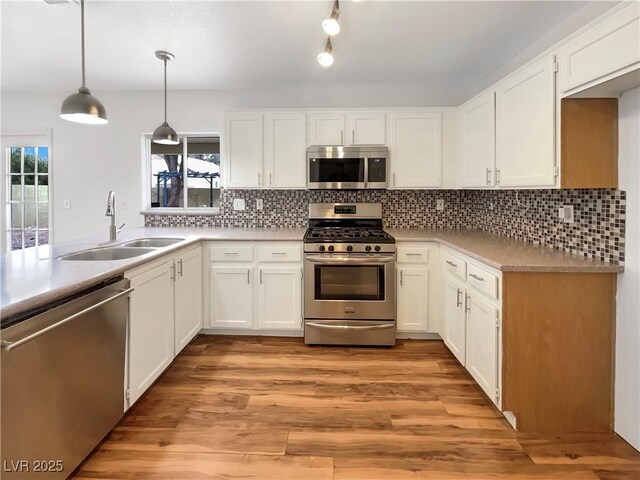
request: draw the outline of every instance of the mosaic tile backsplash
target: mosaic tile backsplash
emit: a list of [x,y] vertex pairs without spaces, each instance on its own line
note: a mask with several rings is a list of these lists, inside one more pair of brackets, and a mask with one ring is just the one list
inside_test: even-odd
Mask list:
[[[188,214],[153,214],[145,216],[145,226],[198,227],[303,227],[307,225],[308,204],[318,202],[378,202],[383,204],[383,220],[386,228],[471,228],[526,241],[612,263],[624,264],[625,192],[611,189],[577,190],[524,190],[520,191],[492,190],[399,190],[353,191],[261,190],[223,190],[221,194],[220,213],[216,215]],[[562,205],[573,205],[575,221],[572,225],[559,223],[557,212]],[[244,198],[248,208],[244,211],[233,211],[233,198]],[[436,211],[436,199],[445,200],[445,211]],[[258,197],[264,201],[264,210],[255,210]]]

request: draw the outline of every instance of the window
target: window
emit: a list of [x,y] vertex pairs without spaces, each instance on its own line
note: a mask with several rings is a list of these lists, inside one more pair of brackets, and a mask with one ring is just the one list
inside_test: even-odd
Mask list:
[[218,136],[180,135],[180,145],[167,145],[155,144],[148,139],[150,156],[150,181],[149,185],[150,197],[148,204],[149,208],[187,208],[191,209],[202,208],[219,208],[220,200],[220,145]]
[[7,157],[7,193],[6,204],[7,220],[6,225],[8,238],[7,244],[11,250],[16,250],[49,243],[50,211],[50,200],[51,194],[49,186],[49,147],[42,146],[11,146],[6,149]]

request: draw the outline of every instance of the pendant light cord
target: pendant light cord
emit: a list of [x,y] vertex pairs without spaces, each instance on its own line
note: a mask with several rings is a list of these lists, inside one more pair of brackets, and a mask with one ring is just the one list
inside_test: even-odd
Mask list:
[[81,46],[82,68],[82,87],[85,87],[85,42],[84,19],[84,0],[81,0]]
[[166,124],[167,114],[167,60],[166,57],[163,61],[164,65],[164,121]]

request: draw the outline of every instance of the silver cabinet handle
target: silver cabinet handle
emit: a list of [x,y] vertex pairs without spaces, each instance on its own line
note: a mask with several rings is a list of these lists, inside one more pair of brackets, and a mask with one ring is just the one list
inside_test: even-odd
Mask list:
[[250,269],[247,269],[247,284],[250,284]]
[[171,265],[170,270],[171,281],[176,279],[176,276],[175,271],[176,273],[175,265]]
[[286,252],[271,252],[271,255],[285,255],[288,253]]
[[447,260],[446,259],[446,263],[451,266],[455,268],[457,268],[457,264],[451,261]]
[[340,144],[343,145],[344,145],[344,130],[341,130],[341,140]]
[[500,176],[501,170],[497,168],[496,167],[495,174],[495,181],[496,185],[499,185],[500,183]]
[[180,259],[178,261],[178,275],[182,277],[183,275],[183,261],[184,260]]
[[257,173],[258,182],[258,186],[261,186],[261,173]]
[[322,324],[309,322],[305,325],[317,328],[326,329],[356,330],[364,331],[369,330],[378,330],[394,328],[393,324],[376,325],[364,326],[340,325],[332,325]]
[[263,273],[261,268],[259,271],[259,283],[262,284],[263,282]]
[[392,174],[392,185],[395,186],[396,186],[396,176],[395,172],[393,173]]
[[224,256],[225,255],[238,255],[238,252],[222,252]]
[[269,173],[269,186],[272,186],[272,178],[273,174],[271,173]]
[[355,144],[355,129],[352,129],[352,144]]
[[406,255],[409,256],[422,256],[422,253],[415,253],[407,252]]
[[471,298],[469,295],[465,295],[465,311],[470,311],[471,309]]
[[469,276],[479,281],[484,281],[484,278],[478,276],[472,273],[469,273]]
[[491,170],[490,168],[486,168],[486,185],[490,185],[491,183]]
[[402,287],[403,283],[403,272],[404,271],[400,270],[400,284]]
[[461,296],[463,292],[459,289],[457,289],[456,303],[456,307],[458,307],[462,306],[462,300]]
[[7,351],[13,350],[33,340],[38,337],[63,325],[73,320],[121,297],[129,295],[135,288],[127,288],[106,299],[101,301],[67,317],[60,321],[46,327],[34,333],[14,342],[2,340],[1,345],[2,350]]

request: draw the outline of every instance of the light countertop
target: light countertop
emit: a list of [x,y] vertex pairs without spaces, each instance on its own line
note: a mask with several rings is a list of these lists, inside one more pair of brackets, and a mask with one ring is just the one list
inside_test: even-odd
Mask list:
[[[108,279],[122,275],[126,271],[152,260],[202,241],[302,241],[306,228],[176,228],[144,227],[120,232],[118,243],[134,239],[154,237],[179,237],[185,239],[175,244],[134,258],[110,261],[70,261],[58,260],[59,256],[104,245],[105,236],[97,236],[73,241],[12,252],[0,258],[0,316],[2,321],[94,286]],[[385,229],[399,242],[434,241],[449,247],[502,271],[524,271],[618,273],[623,271],[623,267],[507,238],[472,230],[420,229]]]

